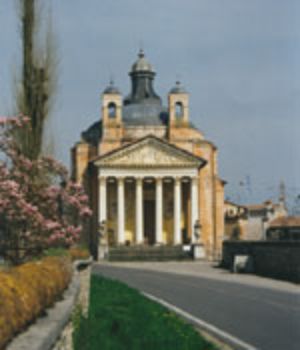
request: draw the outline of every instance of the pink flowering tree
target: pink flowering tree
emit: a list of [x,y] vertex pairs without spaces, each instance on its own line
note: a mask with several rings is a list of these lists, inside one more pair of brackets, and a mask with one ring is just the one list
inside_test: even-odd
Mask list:
[[79,241],[85,220],[89,218],[92,213],[88,206],[88,199],[81,185],[75,183],[70,180],[66,168],[51,157],[41,157],[35,160],[30,160],[22,154],[13,136],[20,128],[27,128],[29,119],[21,115],[13,118],[0,117],[0,236],[0,247],[7,257],[17,262],[49,247],[58,246],[68,247]]

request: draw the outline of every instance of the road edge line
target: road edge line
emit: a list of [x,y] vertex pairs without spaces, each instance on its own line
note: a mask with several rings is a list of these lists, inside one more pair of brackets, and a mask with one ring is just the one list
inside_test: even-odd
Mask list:
[[172,304],[169,303],[164,300],[145,292],[142,292],[143,295],[152,300],[164,306],[175,313],[187,320],[198,326],[205,331],[220,338],[220,339],[229,341],[229,345],[235,345],[240,347],[244,350],[259,350],[251,345],[226,332],[207,322],[194,316]]

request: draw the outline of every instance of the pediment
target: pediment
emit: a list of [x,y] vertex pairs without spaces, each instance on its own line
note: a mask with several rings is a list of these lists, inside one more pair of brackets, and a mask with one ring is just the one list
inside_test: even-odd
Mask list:
[[97,166],[114,167],[199,167],[205,164],[204,160],[167,142],[152,136],[149,136],[141,140],[128,145],[102,156],[95,160],[94,164]]

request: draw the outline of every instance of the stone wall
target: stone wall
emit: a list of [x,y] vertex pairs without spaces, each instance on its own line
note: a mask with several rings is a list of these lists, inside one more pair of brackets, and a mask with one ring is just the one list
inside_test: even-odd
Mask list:
[[[89,264],[86,268],[78,271],[78,277],[80,282],[79,293],[77,297],[76,302],[73,306],[73,312],[76,312],[76,308],[79,307],[83,315],[86,316],[88,315],[89,300],[90,282],[91,267]],[[60,337],[57,340],[55,344],[51,350],[73,350],[73,342],[72,338],[73,334],[73,321],[71,317],[65,327],[61,331]]]
[[223,241],[222,266],[229,269],[233,268],[234,255],[250,255],[253,260],[253,267],[256,274],[267,277],[291,281],[296,283],[300,283],[300,241],[282,241],[278,242],[264,241]]

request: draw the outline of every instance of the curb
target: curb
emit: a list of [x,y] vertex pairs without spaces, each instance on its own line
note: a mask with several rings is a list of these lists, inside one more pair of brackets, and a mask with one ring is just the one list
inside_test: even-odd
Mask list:
[[90,258],[86,260],[78,260],[73,263],[73,277],[67,289],[63,294],[63,300],[56,302],[53,307],[45,310],[47,314],[45,317],[40,317],[26,330],[14,338],[7,346],[7,350],[50,350],[59,338],[64,328],[69,322],[74,306],[78,297],[80,288],[79,271],[82,267],[86,267],[92,264],[93,260],[94,259]]

